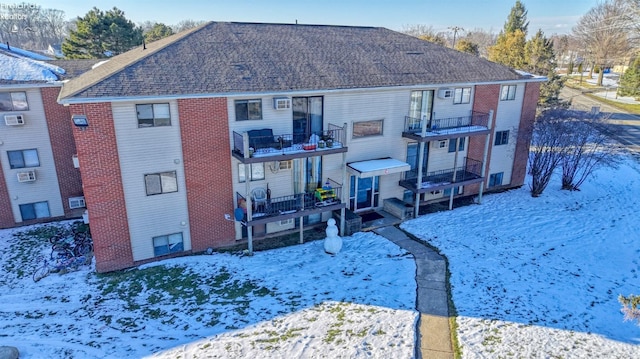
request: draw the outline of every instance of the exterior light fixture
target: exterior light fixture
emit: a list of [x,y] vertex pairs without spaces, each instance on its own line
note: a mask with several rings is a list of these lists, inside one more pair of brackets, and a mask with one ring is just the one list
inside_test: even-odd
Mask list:
[[87,115],[73,115],[72,118],[73,124],[77,127],[81,128],[85,128],[88,127],[88,120],[86,116]]

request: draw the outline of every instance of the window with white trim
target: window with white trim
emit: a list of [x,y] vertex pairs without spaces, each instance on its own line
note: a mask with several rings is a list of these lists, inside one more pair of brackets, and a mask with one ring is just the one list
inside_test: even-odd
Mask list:
[[[264,163],[254,163],[249,165],[251,174],[250,181],[264,180],[265,178]],[[238,179],[240,183],[246,182],[245,169],[245,164],[238,164]]]
[[466,87],[464,88],[455,88],[454,91],[454,96],[453,103],[456,104],[466,104],[470,103],[470,99],[471,89],[470,87]]
[[506,131],[496,131],[494,145],[498,146],[499,145],[505,145],[509,143],[509,130],[504,130]]
[[515,100],[516,90],[517,86],[515,85],[503,85],[501,89],[500,99],[501,101],[510,100]]
[[[456,152],[456,139],[450,139],[449,142],[449,147],[448,151],[449,153]],[[465,137],[461,137],[460,139],[459,137],[459,145],[458,147],[459,151],[464,151],[465,147]]]
[[29,110],[27,99],[26,92],[0,92],[0,111],[25,111]]
[[23,221],[42,218],[46,218],[50,217],[50,212],[48,202],[44,201],[43,202],[39,202],[23,204],[20,204],[19,207],[21,215]]
[[183,237],[183,233],[181,231],[180,233],[176,233],[154,237],[153,236],[154,256],[159,256],[168,254],[181,252],[184,251]]
[[503,178],[504,172],[500,172],[498,173],[490,174],[488,186],[489,187],[499,186],[502,185]]
[[170,172],[165,172],[149,174],[144,175],[145,184],[146,192],[147,196],[167,193],[176,192],[178,191],[176,171]]
[[32,167],[38,167],[40,166],[38,153],[36,149],[28,149],[24,150],[7,151],[10,167],[12,169],[16,169]]
[[262,103],[261,99],[251,99],[247,100],[235,100],[235,109],[236,121],[257,120],[262,120]]
[[138,127],[150,127],[167,126],[171,126],[170,108],[168,103],[161,103],[159,104],[140,104],[136,105],[136,109],[138,122]]

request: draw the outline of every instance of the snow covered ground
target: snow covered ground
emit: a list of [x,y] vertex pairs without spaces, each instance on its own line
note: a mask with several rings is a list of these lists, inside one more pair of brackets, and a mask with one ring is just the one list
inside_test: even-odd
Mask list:
[[[48,253],[46,242],[33,234],[44,226],[35,226],[0,231],[0,345],[18,346],[22,358],[183,358],[204,357],[233,358],[412,358],[415,350],[415,265],[411,256],[390,242],[372,233],[358,233],[345,239],[343,251],[335,257],[324,254],[321,241],[258,253],[253,258],[229,254],[199,255],[168,260],[109,275],[96,275],[89,268],[62,276],[52,275],[34,284],[30,277],[37,264],[35,256]],[[438,247],[449,259],[453,299],[458,311],[458,335],[464,358],[520,357],[525,358],[640,358],[640,326],[624,321],[617,295],[640,294],[640,196],[640,164],[629,159],[618,169],[602,169],[577,192],[560,191],[557,177],[540,198],[530,198],[527,187],[484,197],[485,203],[429,215],[404,223],[402,227]]]
[[458,335],[464,358],[640,358],[640,327],[631,322],[624,322],[617,296],[640,292],[640,164],[630,159],[618,169],[602,169],[577,192],[561,191],[559,178],[554,179],[541,197],[531,198],[527,186],[504,193],[485,196],[483,204],[425,216],[402,224],[403,228],[437,247],[448,258],[451,275],[452,297],[458,312]]
[[31,275],[37,263],[34,259],[39,253],[48,254],[44,241],[16,233],[37,230],[43,226],[32,226],[26,228],[0,231],[0,265],[3,269],[0,286],[0,345],[16,346],[20,351],[20,358],[177,358],[211,357],[224,358],[276,358],[327,357],[408,358],[414,355],[417,314],[415,310],[416,283],[414,258],[389,241],[372,233],[360,233],[344,238],[343,251],[334,257],[324,253],[322,241],[257,253],[251,257],[220,253],[177,258],[110,275],[97,275],[88,268],[63,275],[53,274],[34,284]]

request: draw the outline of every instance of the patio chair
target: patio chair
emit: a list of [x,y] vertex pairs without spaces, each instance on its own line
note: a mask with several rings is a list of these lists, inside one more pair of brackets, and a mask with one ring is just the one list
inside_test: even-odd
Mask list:
[[257,210],[261,205],[263,210],[266,210],[267,202],[267,193],[265,189],[263,188],[254,188],[251,193],[251,197],[254,207],[255,210]]

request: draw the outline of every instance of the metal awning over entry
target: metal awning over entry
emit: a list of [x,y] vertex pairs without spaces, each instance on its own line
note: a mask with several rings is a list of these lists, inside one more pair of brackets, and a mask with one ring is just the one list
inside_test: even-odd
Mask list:
[[371,177],[403,172],[410,170],[411,166],[405,162],[391,158],[387,158],[383,159],[377,159],[347,163],[347,170],[352,174],[361,178]]

